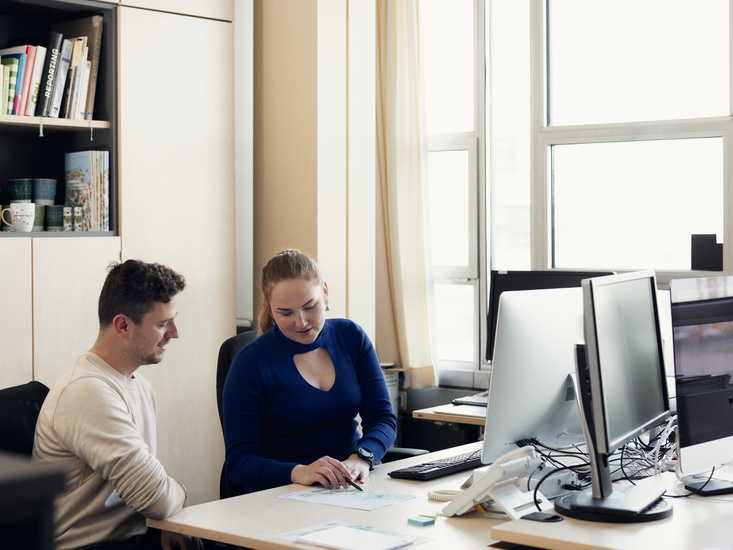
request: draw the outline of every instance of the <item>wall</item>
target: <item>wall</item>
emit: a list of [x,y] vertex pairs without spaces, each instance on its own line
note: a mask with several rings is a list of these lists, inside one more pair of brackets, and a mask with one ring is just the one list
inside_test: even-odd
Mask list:
[[373,338],[375,322],[374,206],[375,188],[375,0],[256,0],[254,6],[254,281],[253,303],[256,315],[260,305],[259,272],[268,259],[282,248],[294,247],[316,256],[329,286],[330,315],[355,319]]

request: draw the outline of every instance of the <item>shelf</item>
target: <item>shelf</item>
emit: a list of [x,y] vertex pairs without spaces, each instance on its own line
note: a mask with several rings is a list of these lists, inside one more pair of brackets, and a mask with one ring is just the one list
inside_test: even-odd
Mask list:
[[57,118],[45,118],[33,116],[5,115],[0,115],[0,130],[31,131],[40,131],[42,123],[43,133],[50,132],[61,131],[65,132],[76,131],[84,131],[96,129],[101,129],[105,130],[110,128],[110,124],[108,121],[90,120],[80,120]]
[[0,239],[11,238],[60,238],[109,237],[116,237],[117,235],[111,231],[48,231],[26,232],[0,231]]

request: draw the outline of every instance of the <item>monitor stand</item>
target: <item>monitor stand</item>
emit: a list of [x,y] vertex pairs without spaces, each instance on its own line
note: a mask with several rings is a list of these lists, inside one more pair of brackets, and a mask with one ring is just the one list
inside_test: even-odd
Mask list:
[[555,499],[554,505],[557,513],[572,518],[590,521],[612,523],[638,523],[659,520],[671,516],[673,508],[670,502],[660,497],[664,491],[631,485],[623,487],[615,487],[611,494],[603,498],[595,498],[590,489],[577,493],[563,495]]
[[695,494],[701,496],[714,496],[733,493],[733,482],[719,479],[711,478],[703,481],[686,483],[684,488]]

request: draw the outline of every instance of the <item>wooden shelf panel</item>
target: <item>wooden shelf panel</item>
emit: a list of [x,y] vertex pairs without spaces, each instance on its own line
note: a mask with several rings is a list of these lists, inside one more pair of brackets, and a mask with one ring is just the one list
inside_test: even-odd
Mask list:
[[110,122],[106,121],[92,120],[80,120],[56,118],[45,118],[33,116],[0,115],[0,130],[5,131],[40,131],[42,123],[44,133],[58,131],[68,132],[73,131],[85,131],[95,129],[110,129]]

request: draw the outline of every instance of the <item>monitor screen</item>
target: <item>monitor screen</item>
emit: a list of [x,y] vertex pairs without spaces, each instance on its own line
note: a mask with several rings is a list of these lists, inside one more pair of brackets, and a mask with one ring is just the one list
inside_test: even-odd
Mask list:
[[[670,286],[677,397],[678,441],[678,454],[677,467],[680,477],[688,481],[687,487],[705,495],[733,492],[733,483],[717,480],[708,480],[714,468],[733,461],[733,388],[730,384],[733,366],[733,277],[706,277],[702,278],[671,280]],[[701,473],[699,482],[694,477]]]
[[585,353],[576,353],[577,374],[586,441],[591,467],[592,489],[556,500],[556,510],[568,516],[597,521],[625,522],[648,521],[669,516],[672,504],[660,498],[664,490],[634,485],[613,488],[611,481],[610,456],[628,442],[664,422],[669,417],[669,404],[654,271],[643,271],[583,280]]
[[580,287],[583,279],[592,277],[612,274],[612,272],[550,270],[504,271],[492,270],[490,275],[489,298],[487,317],[487,334],[486,357],[487,361],[493,361],[498,313],[499,299],[503,292],[509,291],[547,289],[559,288]]
[[517,447],[522,440],[537,439],[542,445],[557,447],[583,443],[583,435],[572,381],[569,375],[575,371],[574,346],[583,342],[583,324],[582,291],[579,287],[543,290],[513,291],[502,293],[498,312],[497,341],[489,388],[481,462],[488,464]]

